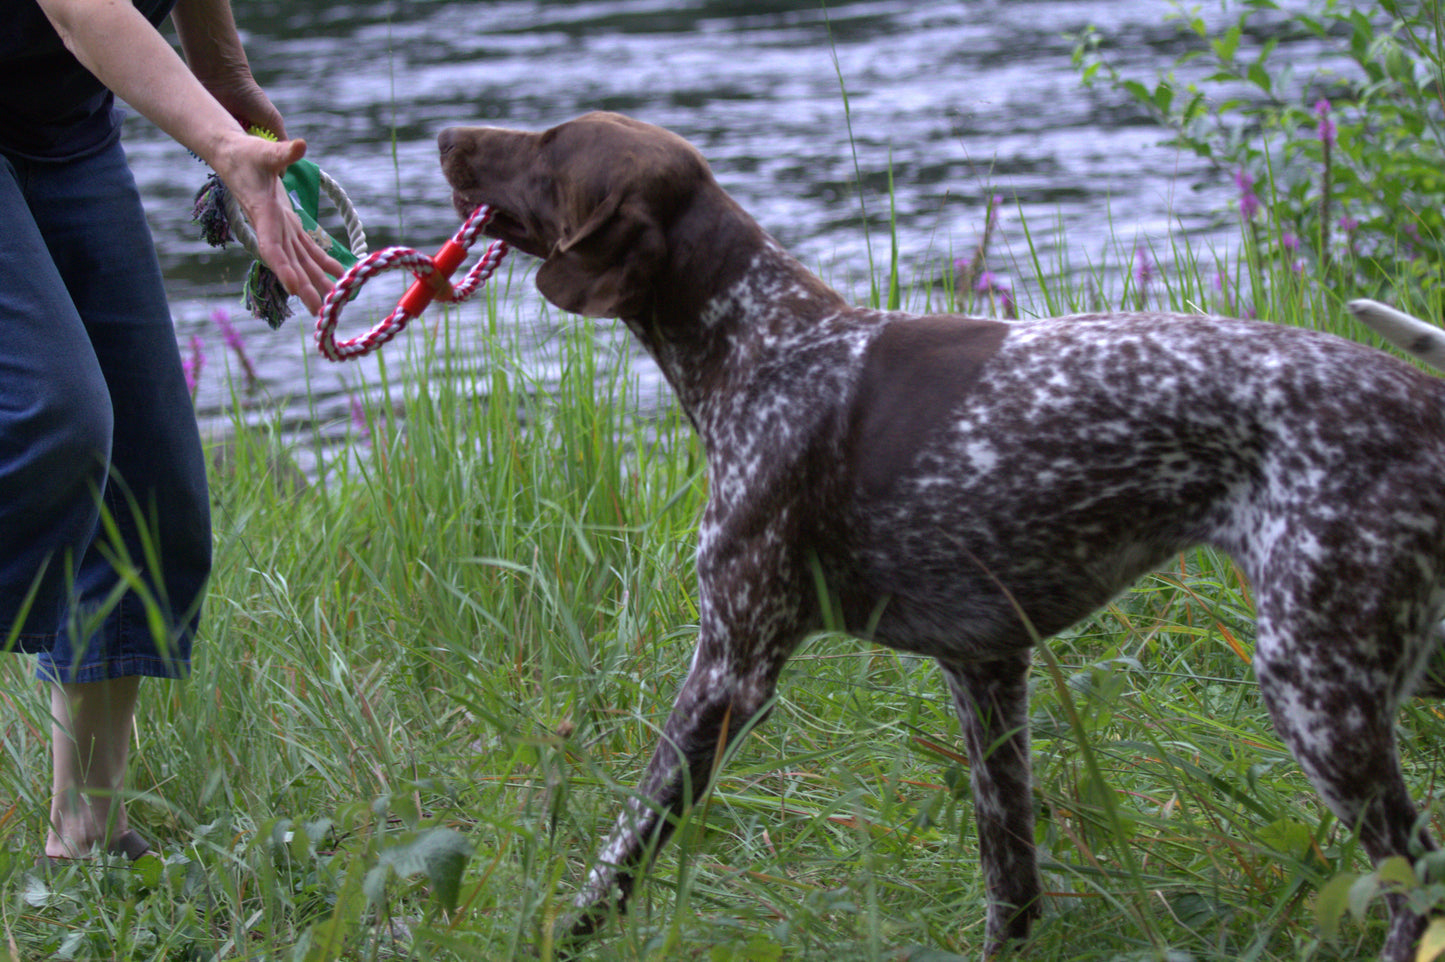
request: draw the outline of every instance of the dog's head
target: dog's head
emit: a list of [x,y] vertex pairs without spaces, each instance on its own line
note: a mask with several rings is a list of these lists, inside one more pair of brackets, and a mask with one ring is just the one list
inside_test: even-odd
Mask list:
[[667,256],[669,228],[700,186],[712,183],[712,175],[700,153],[681,138],[661,128],[609,113],[591,113],[539,133],[484,127],[456,127],[443,130],[438,138],[443,172],[453,191],[453,203],[464,217],[484,202],[496,211],[484,232],[545,261],[536,278],[539,291],[556,306],[583,315],[626,318],[640,315],[647,306],[653,282]]

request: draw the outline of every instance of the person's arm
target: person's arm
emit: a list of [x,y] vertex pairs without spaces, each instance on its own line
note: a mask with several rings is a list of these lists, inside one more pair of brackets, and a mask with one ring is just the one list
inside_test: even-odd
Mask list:
[[255,124],[274,134],[280,140],[287,139],[282,117],[254,79],[236,27],[229,0],[178,0],[170,14],[188,67],[204,87],[234,117],[244,125]]
[[37,0],[49,19],[75,57],[116,95],[210,165],[236,197],[256,233],[261,256],[289,292],[299,295],[309,311],[316,314],[331,283],[326,274],[339,275],[343,269],[307,235],[285,197],[280,175],[306,152],[303,140],[274,143],[246,134],[239,118],[285,134],[279,114],[251,79],[227,0],[179,0],[173,18],[188,58],[192,58],[195,73],[129,0]]

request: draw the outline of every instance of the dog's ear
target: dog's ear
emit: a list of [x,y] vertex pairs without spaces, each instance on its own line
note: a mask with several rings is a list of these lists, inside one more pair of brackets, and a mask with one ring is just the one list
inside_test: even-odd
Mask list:
[[666,253],[664,234],[645,201],[627,189],[618,189],[608,196],[577,229],[560,239],[536,275],[536,286],[549,301],[562,309],[586,316],[620,318],[639,316],[645,310],[652,281]]

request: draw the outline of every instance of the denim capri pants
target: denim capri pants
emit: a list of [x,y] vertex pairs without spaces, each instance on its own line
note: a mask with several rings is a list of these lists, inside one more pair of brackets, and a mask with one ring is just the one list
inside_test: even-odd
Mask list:
[[89,682],[136,675],[176,677],[186,674],[212,555],[204,456],[151,234],[118,138],[97,152],[64,161],[35,161],[0,152],[0,647],[39,654],[39,678],[65,682]]

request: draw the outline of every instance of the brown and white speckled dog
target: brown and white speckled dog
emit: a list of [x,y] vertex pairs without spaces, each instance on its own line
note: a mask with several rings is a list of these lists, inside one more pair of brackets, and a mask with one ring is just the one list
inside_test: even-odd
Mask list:
[[[788,255],[718,186],[698,151],[672,133],[613,114],[590,114],[541,133],[484,128],[451,128],[440,135],[441,162],[459,212],[486,202],[498,211],[487,232],[543,260],[535,283],[552,303],[578,314],[621,318],[653,354],[705,444],[710,486],[698,551],[700,627],[694,660],[645,774],[578,896],[574,936],[589,933],[626,898],[652,840],[668,835],[671,817],[710,781],[718,748],[765,710],[785,661],[831,606],[853,633],[938,660],[967,739],[982,866],[988,889],[987,954],[1025,935],[1038,912],[1025,685],[1033,643],[1076,623],[1180,550],[1204,543],[1228,551],[1249,575],[1257,598],[1256,672],[1275,726],[1323,798],[1375,859],[1432,848],[1400,774],[1392,720],[1441,643],[1445,551],[1445,385],[1401,361],[1338,337],[1259,322],[1151,313],[1088,315],[1008,323],[957,316],[920,316],[855,309]],[[1426,921],[1397,902],[1382,959],[1406,961]]]

